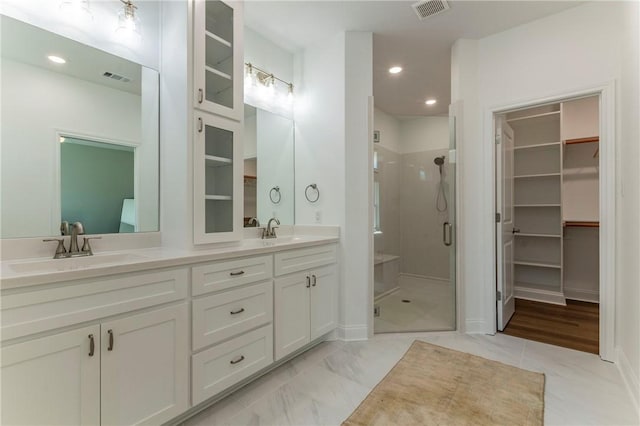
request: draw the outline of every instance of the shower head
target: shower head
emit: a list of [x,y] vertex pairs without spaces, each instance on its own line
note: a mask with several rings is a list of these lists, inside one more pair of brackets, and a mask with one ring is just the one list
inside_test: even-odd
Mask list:
[[444,165],[445,156],[442,156],[434,158],[434,162],[437,166],[441,166],[440,167]]

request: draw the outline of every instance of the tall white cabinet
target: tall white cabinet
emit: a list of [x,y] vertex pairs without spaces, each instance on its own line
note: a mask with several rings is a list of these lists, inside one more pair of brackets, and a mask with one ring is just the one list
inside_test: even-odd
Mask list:
[[194,0],[193,17],[194,135],[193,139],[194,213],[193,231],[195,244],[202,244],[237,240],[241,239],[242,223],[243,160],[242,156],[243,82],[243,3],[238,1],[206,0]]

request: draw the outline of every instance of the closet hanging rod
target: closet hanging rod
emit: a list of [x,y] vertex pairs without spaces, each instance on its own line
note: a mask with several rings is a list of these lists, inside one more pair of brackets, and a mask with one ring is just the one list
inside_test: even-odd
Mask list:
[[580,138],[572,139],[568,139],[563,142],[567,145],[574,144],[588,143],[599,142],[599,137],[597,136],[593,136],[595,137]]

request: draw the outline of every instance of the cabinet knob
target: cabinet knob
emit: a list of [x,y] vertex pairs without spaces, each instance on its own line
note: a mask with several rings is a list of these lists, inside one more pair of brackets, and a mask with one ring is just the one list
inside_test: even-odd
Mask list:
[[107,333],[108,333],[109,337],[109,341],[107,350],[110,351],[112,351],[114,347],[114,337],[112,329],[109,329]]

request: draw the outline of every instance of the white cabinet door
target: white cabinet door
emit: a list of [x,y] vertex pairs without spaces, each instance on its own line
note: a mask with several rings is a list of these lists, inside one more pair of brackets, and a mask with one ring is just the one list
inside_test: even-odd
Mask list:
[[242,239],[242,175],[244,165],[242,155],[241,127],[239,123],[224,118],[203,113],[196,113],[193,157],[194,183],[194,244],[202,244],[238,240]]
[[275,322],[275,356],[277,360],[302,347],[310,341],[310,305],[309,301],[310,291],[310,280],[307,273],[296,273],[275,280],[274,291],[275,308],[274,312]]
[[100,327],[96,325],[4,347],[1,351],[2,414],[1,423],[7,425],[100,425]]
[[188,378],[189,374],[188,331],[188,312],[186,304],[174,306],[128,317],[102,324],[101,412],[101,424],[106,425],[160,424],[180,414],[188,408]]
[[243,78],[244,74],[243,53],[243,5],[242,1],[195,0],[194,12],[194,107],[236,120],[241,122],[243,115]]
[[338,278],[335,264],[310,271],[311,281],[310,313],[311,341],[335,329],[337,325],[338,317]]

